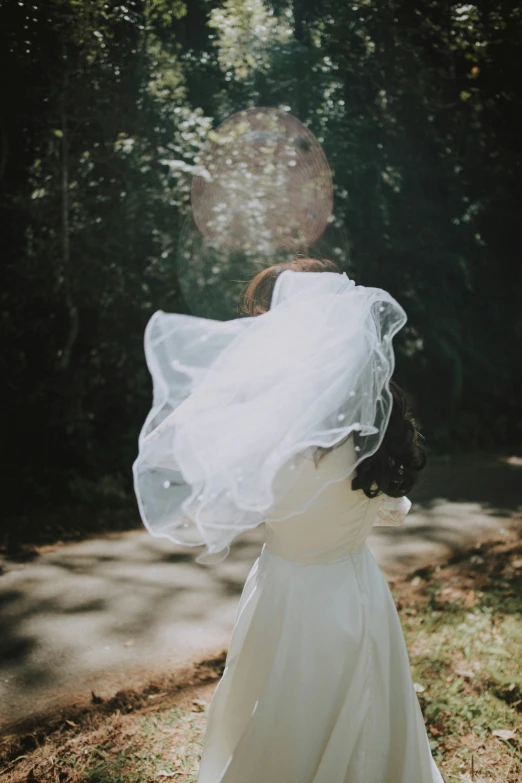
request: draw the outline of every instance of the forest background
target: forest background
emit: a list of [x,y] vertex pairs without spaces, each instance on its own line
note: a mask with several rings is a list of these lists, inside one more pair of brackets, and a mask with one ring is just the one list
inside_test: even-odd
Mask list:
[[522,230],[522,5],[511,0],[482,0],[473,4],[424,0],[129,0],[123,4],[98,0],[4,0],[0,1],[0,217],[2,265],[2,394],[4,542],[21,536],[68,535],[76,529],[129,526],[131,467],[137,451],[137,435],[151,402],[151,386],[143,355],[143,329],[153,311],[191,312],[180,288],[176,264],[179,236],[190,207],[190,181],[209,130],[238,109],[272,105],[292,112],[316,134],[330,162],[334,179],[336,225],[347,240],[350,255],[343,267],[358,283],[386,288],[402,303],[410,320],[396,339],[396,377],[409,394],[430,451],[439,455],[471,450],[516,451],[522,444],[522,310],[520,306]]

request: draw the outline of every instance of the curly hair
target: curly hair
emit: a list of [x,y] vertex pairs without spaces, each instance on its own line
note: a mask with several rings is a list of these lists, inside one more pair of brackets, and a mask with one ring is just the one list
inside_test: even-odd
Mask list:
[[[352,481],[352,489],[361,489],[370,498],[383,494],[398,498],[409,493],[426,464],[426,453],[421,442],[422,436],[418,430],[405,393],[394,380],[390,379],[389,386],[392,397],[392,407],[387,428],[380,446],[375,453],[361,461],[356,469],[356,475]],[[241,310],[244,315],[256,316],[269,311],[273,290],[278,276],[285,270],[312,272],[341,272],[336,264],[328,259],[296,258],[296,259],[267,267],[257,274],[248,284],[242,296]],[[327,448],[317,447],[316,454],[320,459],[335,447]],[[361,436],[357,433],[353,433],[356,445]]]

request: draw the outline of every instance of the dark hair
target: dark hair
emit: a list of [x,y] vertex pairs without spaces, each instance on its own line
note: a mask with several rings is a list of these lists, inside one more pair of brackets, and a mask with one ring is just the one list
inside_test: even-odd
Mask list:
[[[422,436],[418,430],[405,393],[394,380],[390,379],[389,386],[392,397],[392,407],[387,428],[380,446],[375,453],[360,462],[356,470],[357,475],[352,481],[352,489],[362,489],[368,498],[372,498],[382,493],[392,497],[402,497],[410,492],[426,462],[425,450],[420,440]],[[297,258],[296,259],[265,268],[250,281],[243,294],[241,305],[242,312],[249,316],[256,316],[269,311],[275,282],[282,271],[287,270],[310,272],[336,272],[340,271],[334,262],[325,259]],[[332,449],[318,448],[319,459]],[[357,433],[353,433],[355,443],[361,436]]]
[[[400,497],[408,494],[414,486],[420,472],[426,466],[426,454],[420,439],[422,438],[410,409],[405,393],[394,380],[390,379],[389,384],[392,397],[392,407],[387,428],[380,446],[374,454],[361,461],[357,468],[357,475],[352,482],[352,489],[362,489],[368,497],[374,497],[382,493],[392,497]],[[357,433],[356,440],[360,437]]]

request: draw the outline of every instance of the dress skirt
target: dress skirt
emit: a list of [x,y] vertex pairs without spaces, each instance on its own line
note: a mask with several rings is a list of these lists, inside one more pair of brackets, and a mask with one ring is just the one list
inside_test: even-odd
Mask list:
[[211,702],[198,783],[444,783],[433,760],[418,700],[412,681],[406,645],[394,601],[384,576],[366,544],[362,544],[346,557],[327,564],[303,564],[284,559],[265,548],[251,570],[243,591],[224,672]]

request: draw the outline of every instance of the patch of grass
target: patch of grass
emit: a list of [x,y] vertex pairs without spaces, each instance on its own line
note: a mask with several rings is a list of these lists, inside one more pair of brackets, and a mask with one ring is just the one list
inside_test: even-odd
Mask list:
[[142,781],[174,778],[190,783],[196,782],[205,724],[207,703],[203,708],[198,704],[204,700],[198,699],[197,703],[183,708],[159,707],[154,714],[137,716],[114,727],[116,736],[108,737],[94,748],[88,758],[83,759],[84,765],[83,779],[92,783],[138,783]]
[[513,530],[455,558],[445,566],[421,570],[404,579],[395,580],[391,587],[398,607],[410,657],[412,672],[435,758],[449,783],[472,781],[479,783],[516,783],[522,779],[522,552],[519,533]]
[[208,707],[215,685],[223,670],[225,657],[225,652],[218,658],[188,667],[173,680],[151,685],[141,693],[122,691],[111,700],[89,708],[70,710],[33,728],[4,738],[0,751],[0,780],[4,783],[108,783],[147,783],[153,781],[196,783]]
[[[519,532],[513,530],[453,559],[447,565],[428,568],[394,580],[391,585],[408,645],[413,676],[435,758],[448,783],[518,783],[522,778],[522,549]],[[196,782],[208,705],[224,664],[224,655],[194,666],[175,679],[164,678],[141,692],[121,692],[108,702],[54,716],[44,723],[6,738],[0,750],[0,762],[5,765],[0,780],[6,783],[103,783]]]

